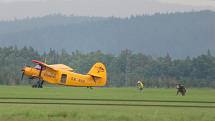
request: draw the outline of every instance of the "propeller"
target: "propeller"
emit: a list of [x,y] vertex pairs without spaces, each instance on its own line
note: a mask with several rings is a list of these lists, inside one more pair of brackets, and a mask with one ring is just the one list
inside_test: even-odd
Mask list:
[[25,72],[23,68],[22,70],[23,72],[22,73],[21,80],[23,80],[24,74]]
[[22,81],[25,73],[25,69],[23,69],[28,66],[25,64],[24,63],[24,68],[23,67],[21,71],[23,72],[22,73],[21,79]]
[[21,78],[21,80],[23,80],[24,74],[24,73],[23,71]]

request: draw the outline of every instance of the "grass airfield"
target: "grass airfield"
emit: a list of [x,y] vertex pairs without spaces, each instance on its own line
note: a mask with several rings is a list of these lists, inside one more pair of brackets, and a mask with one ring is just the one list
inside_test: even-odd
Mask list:
[[0,121],[57,121],[61,120],[66,121],[215,121],[215,89],[188,89],[188,92],[186,96],[176,96],[176,89],[170,89],[158,88],[156,89],[146,88],[143,93],[135,88],[98,88],[90,89],[84,88],[66,87],[58,86],[46,87],[39,89],[31,88],[31,86],[0,86]]

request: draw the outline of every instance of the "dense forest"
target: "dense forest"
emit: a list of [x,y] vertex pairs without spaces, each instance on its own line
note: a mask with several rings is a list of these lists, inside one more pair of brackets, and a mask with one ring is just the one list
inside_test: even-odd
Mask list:
[[48,64],[62,63],[72,67],[77,72],[83,73],[87,73],[91,67],[95,62],[101,61],[106,65],[108,73],[108,86],[115,86],[119,87],[126,86],[135,86],[138,79],[139,80],[144,80],[147,87],[174,87],[176,83],[182,83],[186,85],[186,87],[210,87],[215,88],[215,56],[208,50],[204,54],[194,57],[188,57],[184,59],[173,59],[167,52],[166,56],[156,58],[149,55],[145,55],[144,53],[136,53],[131,51],[127,49],[120,52],[120,54],[115,55],[104,53],[100,51],[85,53],[79,52],[81,51],[68,52],[64,50],[58,51],[51,49],[47,52],[43,53],[40,53],[31,47],[25,47],[21,48],[13,47],[4,47],[0,49],[0,84],[11,85],[26,84],[30,83],[28,79],[21,80],[21,70],[24,65],[29,65],[33,66],[31,62],[32,59],[36,59],[42,61],[46,58]]
[[173,58],[179,58],[184,59],[188,56],[193,57],[203,53],[210,49],[213,55],[215,52],[215,12],[211,11],[198,11],[200,12],[171,13],[161,14],[132,16],[127,18],[106,17],[88,17],[74,16],[52,15],[35,18],[27,18],[22,20],[6,21],[0,21],[0,46],[3,47],[16,45],[19,49],[25,46],[30,46],[41,52],[48,51],[50,47],[55,49],[57,51],[64,49],[68,52],[73,52],[78,49],[82,52],[90,52],[100,50],[105,53],[120,54],[121,50],[129,49],[136,53],[144,53],[156,57],[165,56],[167,52]]

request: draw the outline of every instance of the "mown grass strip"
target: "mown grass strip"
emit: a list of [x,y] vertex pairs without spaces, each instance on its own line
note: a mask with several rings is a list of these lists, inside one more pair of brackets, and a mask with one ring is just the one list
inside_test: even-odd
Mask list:
[[0,104],[37,104],[52,105],[88,105],[103,106],[127,106],[140,107],[144,106],[153,107],[180,107],[195,108],[215,108],[215,106],[211,106],[195,105],[158,105],[142,104],[107,104],[103,103],[102,105],[102,103],[98,104],[94,103],[67,103],[61,102],[55,103],[57,102],[50,102],[52,103],[48,102],[5,102],[1,101]]
[[167,102],[174,103],[215,103],[214,101],[183,101],[167,100],[128,100],[122,99],[124,100],[120,99],[92,99],[74,98],[75,99],[71,98],[33,98],[19,97],[21,98],[17,97],[0,97],[0,100],[16,100],[14,99],[19,100],[64,100],[79,101],[104,101],[119,102],[125,102],[123,101],[128,102],[165,102],[169,103]]

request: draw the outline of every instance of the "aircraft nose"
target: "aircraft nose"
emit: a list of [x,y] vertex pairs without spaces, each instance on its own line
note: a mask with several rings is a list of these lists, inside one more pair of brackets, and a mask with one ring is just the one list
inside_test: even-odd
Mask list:
[[20,70],[23,72],[25,72],[27,69],[27,67],[24,67]]
[[20,70],[24,72],[25,71],[25,67]]
[[29,76],[31,76],[33,74],[32,69],[31,67],[24,67],[20,70],[22,71],[24,75]]

